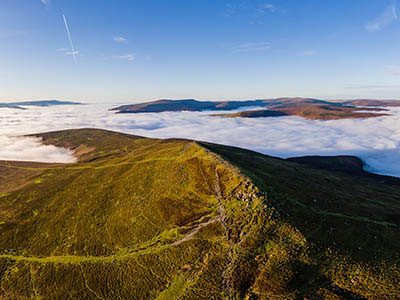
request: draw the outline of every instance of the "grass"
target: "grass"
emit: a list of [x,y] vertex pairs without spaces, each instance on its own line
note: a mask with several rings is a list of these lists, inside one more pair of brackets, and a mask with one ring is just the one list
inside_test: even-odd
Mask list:
[[82,129],[43,134],[45,143],[77,149],[81,155],[77,164],[58,165],[20,162],[0,163],[0,299],[101,299],[351,299],[355,295],[364,299],[399,299],[399,258],[400,242],[398,238],[399,186],[382,184],[370,178],[362,178],[338,172],[319,170],[237,148],[175,139],[169,140],[148,139],[99,130]]

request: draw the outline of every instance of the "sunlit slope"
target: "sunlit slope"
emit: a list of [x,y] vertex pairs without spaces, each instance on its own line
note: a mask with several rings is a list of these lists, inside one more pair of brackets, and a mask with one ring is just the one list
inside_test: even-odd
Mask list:
[[66,165],[13,162],[0,162],[0,292],[4,299],[371,299],[399,299],[399,276],[397,267],[400,250],[400,236],[398,226],[400,186],[381,184],[371,179],[312,169],[297,164],[235,148],[183,140],[158,140],[93,129],[79,129],[43,134],[44,142],[74,149],[80,162]]

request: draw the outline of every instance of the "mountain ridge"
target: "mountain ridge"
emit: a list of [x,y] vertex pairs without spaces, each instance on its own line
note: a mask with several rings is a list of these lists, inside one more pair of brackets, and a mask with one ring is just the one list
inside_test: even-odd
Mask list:
[[69,101],[51,100],[39,100],[37,101],[26,101],[18,102],[0,103],[0,108],[5,107],[3,108],[8,108],[23,109],[21,110],[27,109],[23,106],[34,106],[45,107],[59,105],[82,105],[82,103]]
[[253,106],[263,108],[260,110],[252,110],[227,114],[216,114],[212,116],[233,117],[276,117],[290,115],[296,115],[305,118],[327,120],[349,118],[366,118],[384,116],[388,116],[386,109],[378,107],[396,107],[400,106],[400,101],[392,100],[368,100],[364,99],[350,100],[337,100],[329,101],[311,98],[302,98],[298,97],[292,98],[283,97],[283,98],[236,101],[198,101],[193,99],[175,100],[170,100],[166,99],[130,105],[125,105],[110,109],[119,113],[153,113],[166,112],[189,111],[233,110],[241,108]]
[[[66,147],[80,152],[78,163],[54,165],[18,162],[0,162],[0,188],[0,278],[1,294],[19,299],[45,298],[50,299],[240,299],[313,299],[375,299],[378,295],[384,299],[395,299],[399,293],[398,255],[400,244],[395,238],[398,234],[398,187],[381,183],[371,178],[358,178],[348,174],[306,167],[300,164],[233,147],[180,139],[151,139],[95,129],[81,129],[37,134],[47,144]],[[10,187],[7,179],[15,177],[20,179]]]

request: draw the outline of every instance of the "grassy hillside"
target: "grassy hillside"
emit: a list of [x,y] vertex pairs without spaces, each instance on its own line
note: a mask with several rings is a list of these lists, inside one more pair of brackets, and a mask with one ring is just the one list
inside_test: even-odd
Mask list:
[[144,138],[102,130],[80,129],[41,134],[45,143],[74,149],[79,162],[75,164],[52,164],[17,162],[0,162],[0,299],[338,299],[400,299],[399,253],[400,249],[400,185],[382,183],[377,179],[318,169],[236,148],[178,139],[161,140]]

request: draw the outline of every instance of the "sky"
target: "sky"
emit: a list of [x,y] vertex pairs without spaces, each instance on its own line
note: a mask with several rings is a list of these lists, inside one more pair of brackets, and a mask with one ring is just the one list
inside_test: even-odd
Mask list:
[[332,1],[310,0],[229,0],[168,0],[112,0],[0,0],[0,101],[5,102],[28,100],[57,99],[97,103],[138,102],[164,98],[176,99],[193,98],[202,100],[249,99],[294,96],[322,98],[400,98],[400,21],[398,17],[398,3],[394,0],[340,0]]

